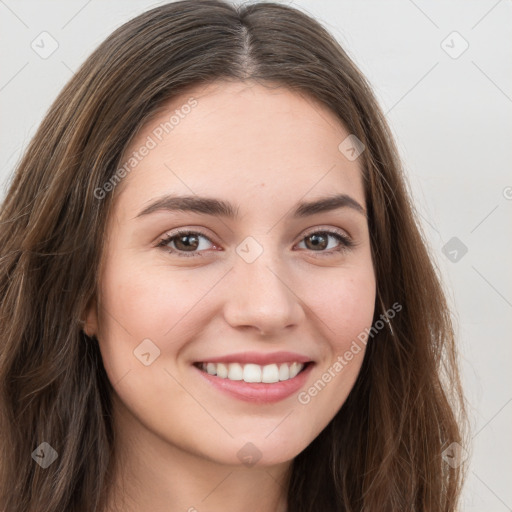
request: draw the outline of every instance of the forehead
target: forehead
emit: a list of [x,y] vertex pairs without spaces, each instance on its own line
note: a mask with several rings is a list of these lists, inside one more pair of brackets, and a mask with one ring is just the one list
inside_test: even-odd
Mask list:
[[295,204],[299,199],[335,193],[349,194],[364,205],[364,188],[359,160],[350,161],[338,147],[350,134],[334,113],[313,98],[280,86],[265,86],[252,82],[247,83],[220,81],[191,89],[167,102],[140,130],[123,155],[121,165],[132,162],[132,169],[122,182],[122,193],[119,199],[121,209],[141,207],[149,200],[167,193],[222,197],[239,205],[242,213],[256,202],[288,202]]

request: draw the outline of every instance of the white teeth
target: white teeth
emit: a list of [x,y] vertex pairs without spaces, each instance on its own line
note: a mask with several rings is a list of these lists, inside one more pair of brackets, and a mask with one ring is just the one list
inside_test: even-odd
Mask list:
[[243,370],[243,380],[246,382],[256,383],[261,382],[262,370],[260,366],[255,364],[245,364]]
[[294,363],[291,364],[289,372],[289,378],[293,378],[294,377],[299,373],[303,366],[299,363],[294,362]]
[[263,367],[262,377],[261,378],[261,382],[268,383],[280,382],[279,381],[279,372],[278,368],[276,364],[271,364]]
[[240,364],[236,363],[232,363],[228,365],[228,379],[233,380],[242,380],[243,378],[243,368]]
[[281,364],[279,368],[279,380],[283,381],[284,380],[288,380],[289,378],[289,366],[286,364]]
[[228,376],[228,367],[225,365],[221,363],[217,363],[219,364],[216,364],[217,369],[216,370],[216,375],[219,377],[223,378],[227,378]]
[[242,380],[249,383],[275,383],[281,381],[285,381],[294,378],[304,368],[304,364],[296,362],[291,363],[271,364],[263,366],[251,363],[243,365],[236,363],[213,363],[209,362],[200,364],[201,369],[211,375],[215,375],[221,378],[238,381]]

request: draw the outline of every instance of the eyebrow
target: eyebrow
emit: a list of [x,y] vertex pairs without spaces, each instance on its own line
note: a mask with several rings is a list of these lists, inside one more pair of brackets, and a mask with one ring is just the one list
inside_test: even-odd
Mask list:
[[[183,196],[165,195],[155,200],[145,207],[136,217],[137,218],[151,214],[155,212],[162,211],[194,212],[207,215],[224,217],[230,219],[234,219],[238,218],[239,212],[239,207],[221,199],[195,196]],[[331,196],[325,197],[309,202],[302,202],[298,203],[292,213],[292,218],[303,218],[320,213],[331,211],[343,208],[350,208],[360,213],[366,217],[366,211],[355,199],[348,195],[344,194],[336,194]]]

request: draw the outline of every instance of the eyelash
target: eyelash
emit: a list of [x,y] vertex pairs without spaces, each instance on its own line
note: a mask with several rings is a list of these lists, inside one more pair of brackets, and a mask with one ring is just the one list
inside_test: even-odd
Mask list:
[[[178,256],[179,257],[201,257],[205,255],[201,252],[192,252],[188,254],[175,249],[172,249],[166,245],[180,236],[193,235],[199,235],[205,238],[210,242],[213,243],[205,234],[200,231],[184,230],[177,230],[176,232],[166,235],[157,245],[157,247],[162,247],[165,251]],[[331,236],[338,240],[341,244],[338,248],[327,251],[320,251],[319,254],[320,257],[328,256],[344,252],[355,246],[355,243],[346,235],[339,231],[327,230],[319,230],[306,234],[301,241],[315,234],[323,234]]]

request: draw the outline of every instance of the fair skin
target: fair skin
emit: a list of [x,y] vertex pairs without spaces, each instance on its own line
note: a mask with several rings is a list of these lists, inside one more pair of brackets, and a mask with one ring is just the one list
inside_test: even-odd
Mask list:
[[[86,333],[97,336],[105,368],[115,391],[113,413],[121,462],[117,467],[116,484],[108,511],[154,512],[185,511],[209,512],[232,511],[285,512],[290,463],[326,427],[347,398],[361,367],[364,350],[359,351],[331,382],[306,404],[298,400],[299,393],[310,388],[373,320],[376,287],[367,222],[364,189],[359,159],[350,162],[337,147],[349,134],[333,113],[312,99],[281,87],[268,88],[256,83],[216,82],[175,98],[137,133],[126,152],[128,156],[142,146],[156,127],[194,96],[198,103],[122,180],[111,216],[99,283],[99,300],[87,312]],[[310,362],[304,383],[289,396],[269,402],[242,399],[211,385],[194,363],[249,352],[267,355],[284,351],[304,356]],[[238,218],[196,212],[159,210],[138,216],[153,200],[168,194],[217,198],[238,206]],[[297,204],[336,194],[348,195],[363,211],[349,205],[303,217],[292,216]],[[147,366],[133,353],[145,338],[152,341],[143,350],[148,361],[156,346],[161,354]],[[160,248],[157,243],[179,228],[195,232],[195,238],[178,236]],[[243,463],[239,450],[258,454],[255,466]],[[350,248],[325,231],[337,231],[354,242]],[[249,263],[240,247],[260,255]]]

